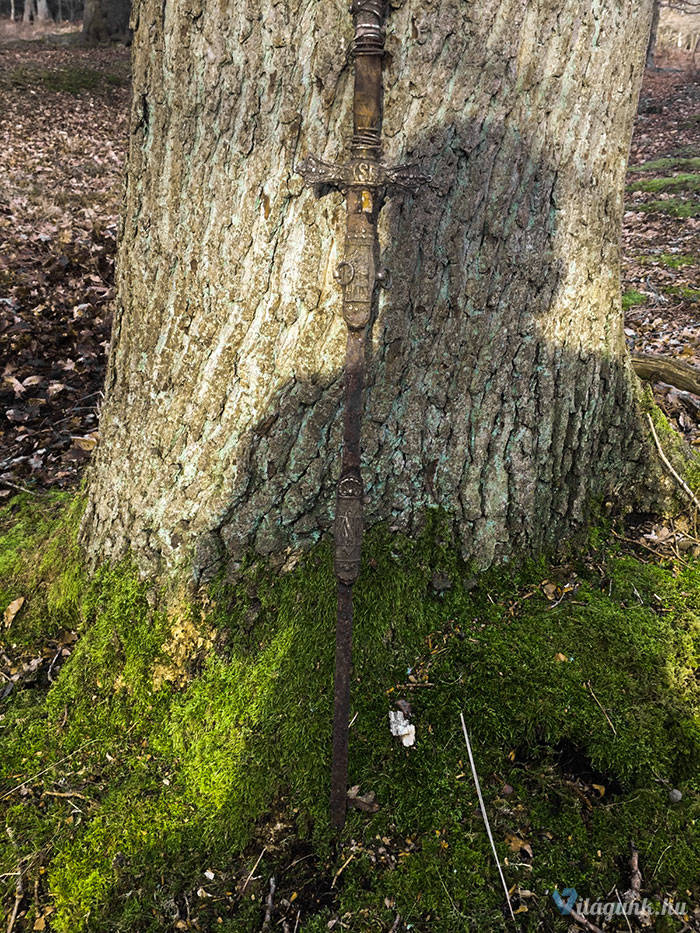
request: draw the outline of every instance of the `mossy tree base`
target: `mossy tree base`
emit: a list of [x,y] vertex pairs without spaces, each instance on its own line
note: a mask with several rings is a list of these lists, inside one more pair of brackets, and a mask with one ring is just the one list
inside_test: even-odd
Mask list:
[[[631,839],[639,849],[645,894],[697,901],[699,690],[694,676],[700,615],[700,569],[651,566],[617,552],[604,530],[596,533],[587,552],[555,568],[535,563],[475,577],[459,560],[445,520],[436,513],[420,540],[411,542],[377,529],[370,536],[357,595],[350,780],[375,793],[381,809],[374,815],[353,812],[338,845],[332,844],[328,812],[334,585],[329,548],[321,545],[285,576],[253,563],[236,585],[213,585],[197,604],[173,599],[162,607],[126,564],[100,571],[92,582],[85,580],[73,542],[78,506],[17,501],[0,518],[0,611],[20,594],[28,600],[4,634],[6,655],[34,657],[47,639],[73,629],[80,637],[49,690],[41,681],[17,686],[0,705],[1,809],[13,842],[0,850],[3,904],[12,908],[18,864],[33,895],[21,900],[21,929],[31,929],[39,916],[54,931],[259,930],[270,874],[277,876],[275,921],[300,915],[300,930],[321,931],[339,914],[349,930],[389,929],[397,913],[417,930],[505,929],[504,906],[471,780],[458,719],[462,710],[468,723],[494,833],[524,929],[566,930],[550,898],[554,887],[575,886],[580,896],[598,898],[629,885],[626,863]],[[389,734],[388,712],[400,697],[410,700],[417,729],[416,747],[405,748]],[[669,788],[682,789],[681,803],[669,803]],[[255,875],[243,886],[264,847]]]

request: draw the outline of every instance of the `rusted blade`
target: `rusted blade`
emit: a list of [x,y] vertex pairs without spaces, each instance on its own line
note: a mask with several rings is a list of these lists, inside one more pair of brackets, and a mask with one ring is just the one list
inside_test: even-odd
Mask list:
[[333,737],[330,812],[332,825],[340,829],[345,823],[347,804],[348,745],[348,735],[350,700],[351,647],[353,618],[352,587],[339,581],[338,588],[338,610],[336,636]]

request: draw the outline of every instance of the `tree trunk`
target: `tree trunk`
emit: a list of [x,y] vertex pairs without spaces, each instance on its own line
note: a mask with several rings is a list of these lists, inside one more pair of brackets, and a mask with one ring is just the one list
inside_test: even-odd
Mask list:
[[44,22],[52,19],[51,15],[48,5],[47,0],[37,0],[37,6],[36,17],[37,21]]
[[30,23],[33,19],[36,8],[36,0],[24,0],[23,21],[25,23]]
[[[380,216],[383,263],[391,272],[394,287],[380,294],[372,333],[363,433],[367,520],[410,531],[429,507],[444,506],[457,522],[465,555],[482,565],[550,547],[584,523],[589,507],[602,496],[645,481],[647,442],[637,410],[638,385],[625,350],[620,302],[619,247],[624,175],[652,10],[652,0],[551,0],[535,5],[513,0],[444,0],[438,4],[404,0],[389,12],[385,77],[385,162],[417,161],[432,180],[416,194],[393,195]],[[345,203],[339,192],[317,199],[293,169],[309,151],[327,159],[343,158],[351,129],[352,71],[345,57],[352,24],[346,2],[214,5],[195,0],[142,0],[135,39],[133,109],[114,330],[98,450],[90,475],[82,537],[92,557],[117,558],[130,547],[145,572],[188,568],[197,580],[248,552],[269,553],[308,545],[330,528],[341,437],[340,406],[345,332],[332,271],[341,258]]]
[[85,0],[83,18],[83,26],[82,33],[84,41],[93,44],[115,41],[127,41],[130,37],[129,23],[130,11],[130,0]]
[[655,52],[660,12],[660,0],[653,0],[653,5],[651,25],[647,47],[646,60],[646,67],[651,69],[655,68]]

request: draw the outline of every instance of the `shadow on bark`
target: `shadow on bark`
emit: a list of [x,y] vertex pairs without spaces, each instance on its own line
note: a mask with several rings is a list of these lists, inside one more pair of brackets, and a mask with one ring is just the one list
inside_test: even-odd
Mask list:
[[[602,227],[594,200],[576,204],[570,186],[561,193],[559,173],[514,130],[486,121],[479,125],[459,123],[433,130],[410,147],[409,155],[431,178],[416,194],[396,193],[386,201],[381,217],[382,265],[389,269],[393,285],[379,295],[372,329],[363,432],[367,524],[383,521],[408,533],[420,527],[425,510],[439,505],[454,515],[465,556],[483,567],[521,552],[534,553],[556,545],[585,523],[592,507],[608,494],[633,501],[649,479],[646,442],[637,415],[638,386],[624,349],[617,271],[601,268],[600,257],[614,248],[604,240],[617,230],[617,217]],[[234,569],[247,550],[270,555],[307,546],[330,529],[340,445],[341,373],[320,373],[308,380],[287,382],[235,455],[241,467],[226,511],[197,536],[196,575],[205,579],[230,560]],[[598,223],[586,242],[576,242],[576,231]]]

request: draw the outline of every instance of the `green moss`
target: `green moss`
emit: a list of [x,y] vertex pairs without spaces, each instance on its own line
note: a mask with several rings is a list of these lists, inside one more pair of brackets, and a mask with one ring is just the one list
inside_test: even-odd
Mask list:
[[79,495],[72,499],[65,493],[35,496],[23,495],[15,498],[11,506],[0,510],[0,610],[17,597],[24,597],[26,602],[11,627],[10,635],[14,641],[28,648],[41,642],[75,619],[85,580],[76,543],[77,526],[83,505]]
[[29,89],[38,87],[50,92],[61,92],[77,95],[88,91],[93,93],[111,87],[128,87],[129,80],[127,71],[119,72],[106,72],[87,67],[70,66],[48,69],[30,65],[20,65],[7,70],[0,80],[0,85],[12,89]]
[[[0,882],[7,906],[15,902],[12,872],[23,857],[31,879],[40,868],[40,901],[52,903],[51,928],[60,932],[168,929],[184,896],[201,929],[257,930],[269,873],[278,873],[278,899],[298,897],[304,930],[324,930],[330,918],[348,911],[347,928],[359,931],[390,926],[397,911],[407,923],[437,931],[504,928],[502,898],[468,770],[458,714],[466,717],[500,855],[510,883],[532,891],[522,928],[567,929],[546,892],[569,885],[594,898],[629,880],[620,876],[631,838],[636,841],[654,892],[697,890],[699,693],[695,678],[700,612],[700,568],[663,569],[620,554],[603,527],[594,536],[595,550],[558,569],[534,562],[476,577],[459,560],[446,518],[435,513],[421,537],[410,541],[376,528],[368,537],[361,580],[356,590],[350,779],[381,803],[376,815],[351,812],[340,849],[332,846],[327,814],[335,597],[330,551],[322,544],[283,577],[254,562],[236,585],[218,584],[198,606],[182,596],[159,608],[127,562],[85,579],[76,550],[36,565],[39,540],[75,542],[75,509],[64,502],[32,523],[35,505],[27,502],[0,520],[4,605],[22,589],[49,627],[55,614],[82,635],[51,689],[17,689],[0,705],[0,807],[15,844],[0,851]],[[417,746],[407,749],[388,734],[387,714],[399,696],[410,700],[417,729]],[[532,859],[507,848],[508,833],[532,846]],[[263,858],[244,896],[239,889],[265,845]],[[683,789],[683,801],[672,808],[666,799],[669,784]],[[450,580],[441,596],[430,583],[436,572]],[[80,798],[52,797],[52,792],[76,791]]]
[[674,428],[663,413],[653,401],[653,397],[649,389],[647,396],[648,410],[651,415],[660,443],[666,455],[676,470],[686,482],[693,492],[700,493],[700,459],[696,451],[691,448]]
[[645,162],[638,165],[633,165],[629,166],[629,171],[636,173],[642,172],[677,171],[684,171],[693,172],[700,171],[700,158],[696,157],[667,157]]
[[700,289],[684,285],[680,285],[676,286],[668,286],[663,289],[667,294],[680,297],[688,301],[696,301],[700,300]]
[[632,307],[644,304],[648,301],[647,296],[635,290],[628,290],[622,294],[622,304],[623,310],[627,310]]
[[700,189],[700,174],[692,173],[683,173],[673,176],[641,179],[627,185],[627,192],[633,192],[640,191],[649,192],[684,191],[693,192]]
[[695,199],[689,200],[684,200],[677,198],[669,198],[664,200],[657,200],[634,204],[634,210],[642,212],[666,214],[680,219],[689,218],[695,218],[700,216],[700,201]]
[[638,257],[637,261],[643,264],[657,265],[661,265],[671,269],[679,269],[688,266],[700,263],[700,257],[692,255],[659,253],[661,254],[652,254],[645,256]]

